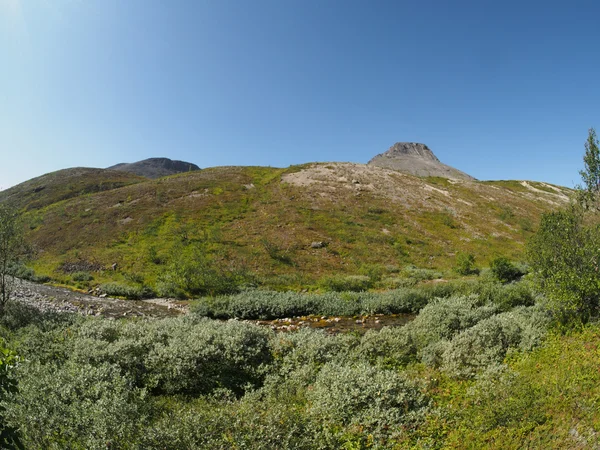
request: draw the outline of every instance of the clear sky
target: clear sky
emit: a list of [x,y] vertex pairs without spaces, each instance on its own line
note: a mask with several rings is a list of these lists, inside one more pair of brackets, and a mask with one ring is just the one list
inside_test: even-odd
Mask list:
[[600,1],[371,0],[0,0],[0,187],[5,188],[47,172],[73,166],[101,167],[158,156],[189,161],[204,167],[223,165],[268,165],[281,167],[311,161],[342,161],[365,162],[398,141],[425,142],[442,161],[481,179],[531,179],[571,186],[578,181],[588,127],[600,127]]

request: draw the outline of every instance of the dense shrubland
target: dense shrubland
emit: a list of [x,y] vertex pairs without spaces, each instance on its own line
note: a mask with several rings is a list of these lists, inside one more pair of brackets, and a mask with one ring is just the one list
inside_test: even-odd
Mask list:
[[[534,297],[526,283],[504,285],[490,280],[442,284],[382,293],[305,295],[280,293],[248,291],[228,299],[220,298],[222,314],[210,313],[217,317],[260,317],[294,311],[283,305],[309,305],[321,312],[348,302],[351,313],[370,304],[421,312],[408,325],[359,334],[330,335],[309,328],[293,333],[275,333],[269,329],[236,320],[217,321],[200,316],[207,313],[208,302],[186,317],[157,320],[110,321],[40,313],[12,303],[2,320],[1,333],[20,360],[3,377],[19,389],[3,391],[0,409],[7,427],[15,427],[25,448],[313,448],[371,447],[388,448],[418,443],[430,424],[453,409],[439,400],[435,377],[447,383],[478,389],[478,374],[495,369],[505,358],[539,346],[546,333],[549,315],[534,303]],[[464,402],[476,394],[464,394]]]

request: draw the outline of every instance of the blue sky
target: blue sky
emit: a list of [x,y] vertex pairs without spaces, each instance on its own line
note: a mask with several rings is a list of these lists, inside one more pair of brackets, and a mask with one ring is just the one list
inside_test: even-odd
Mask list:
[[202,167],[222,165],[260,165],[283,166],[312,161],[366,162],[398,141],[425,142],[442,161],[481,179],[531,179],[571,186],[578,181],[588,127],[600,127],[600,1],[542,1],[224,0],[0,0],[0,187],[4,188],[47,172],[73,166],[101,167],[158,156],[191,161]]

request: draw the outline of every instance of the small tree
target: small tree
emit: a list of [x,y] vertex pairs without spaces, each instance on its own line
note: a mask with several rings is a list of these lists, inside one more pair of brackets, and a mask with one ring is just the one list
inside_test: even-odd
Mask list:
[[456,257],[455,264],[455,270],[458,274],[466,276],[469,275],[475,275],[479,274],[479,269],[475,265],[475,258],[473,254],[467,253],[458,253]]
[[538,231],[528,243],[528,255],[539,288],[546,296],[548,304],[558,321],[564,324],[582,322],[586,322],[592,317],[597,315],[600,302],[600,255],[597,250],[600,246],[600,227],[585,225],[581,211],[574,204],[570,209],[544,214]]
[[504,283],[516,280],[524,274],[512,262],[505,257],[498,257],[491,261],[490,266],[491,271],[495,278],[499,281]]
[[10,298],[14,281],[13,271],[20,261],[24,253],[25,248],[21,224],[17,213],[6,205],[0,204],[0,315],[2,315],[6,304]]
[[594,128],[590,128],[587,139],[585,143],[585,148],[584,161],[585,169],[579,172],[583,181],[584,185],[579,187],[579,203],[586,209],[593,209],[600,212],[600,152],[598,139]]

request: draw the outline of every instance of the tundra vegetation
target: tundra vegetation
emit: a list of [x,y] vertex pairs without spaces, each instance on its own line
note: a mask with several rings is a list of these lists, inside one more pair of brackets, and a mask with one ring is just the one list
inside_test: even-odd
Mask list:
[[[544,215],[527,245],[528,266],[500,256],[489,259],[489,268],[479,268],[469,249],[455,256],[455,271],[465,276],[445,282],[434,282],[444,273],[408,265],[393,267],[372,263],[362,265],[356,274],[329,274],[310,292],[260,290],[249,271],[228,265],[209,237],[181,247],[176,260],[164,259],[160,251],[147,248],[148,259],[164,267],[159,288],[198,297],[189,314],[175,318],[110,320],[39,311],[9,299],[0,320],[0,444],[1,448],[88,449],[193,449],[270,448],[274,449],[449,448],[596,448],[600,431],[600,354],[598,248],[600,237],[596,204],[597,141],[592,129],[586,148],[584,183],[576,204]],[[310,328],[281,334],[251,321],[297,315],[352,315],[377,313],[413,313],[409,324],[358,333],[331,334]],[[91,283],[93,267],[70,266],[75,283]],[[288,265],[285,245],[265,243],[277,264]],[[129,274],[128,285],[150,289],[144,277]],[[180,239],[191,239],[183,229]],[[119,286],[104,287],[118,293]]]

